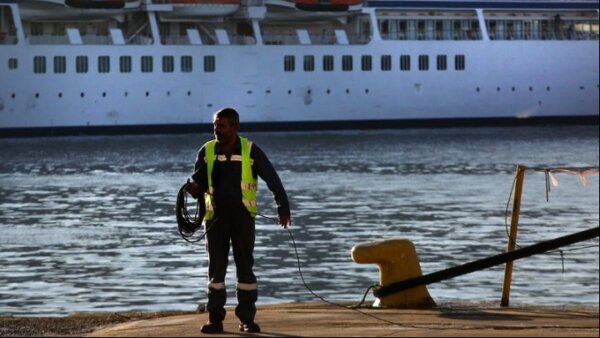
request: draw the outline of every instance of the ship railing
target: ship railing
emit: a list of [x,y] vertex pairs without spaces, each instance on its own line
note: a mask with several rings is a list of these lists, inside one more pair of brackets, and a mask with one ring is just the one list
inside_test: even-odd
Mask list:
[[[180,35],[172,34],[174,35],[165,35],[161,36],[161,43],[164,45],[191,45],[190,40],[188,36]],[[229,45],[252,45],[256,44],[254,37],[245,35],[228,35]],[[218,43],[213,36],[209,37],[206,36],[202,36],[201,45],[218,45]]]
[[81,37],[83,44],[90,45],[103,45],[112,44],[112,40],[110,36],[100,35],[83,35]]
[[300,42],[297,35],[295,34],[279,33],[281,34],[263,34],[262,37],[264,44],[269,45],[295,45],[300,44]]
[[253,36],[241,35],[234,35],[230,37],[230,40],[232,44],[241,45],[252,45],[256,44],[256,40]]
[[480,31],[470,30],[471,31],[451,32],[437,32],[429,34],[423,33],[416,33],[412,34],[400,32],[385,33],[381,33],[382,40],[450,40],[481,40],[482,36]]
[[[41,35],[39,36],[28,36],[27,39],[31,45],[67,45],[71,44],[67,36]],[[108,35],[81,35],[81,41],[83,45],[109,45],[113,44],[112,37]],[[152,43],[152,39],[145,36],[136,36],[129,40],[127,44],[132,45],[147,45]],[[16,37],[12,37],[13,44],[16,43]]]
[[[272,34],[263,34],[262,38],[265,45],[297,45],[302,44],[296,33],[274,33]],[[340,44],[337,40],[335,36],[331,35],[313,34],[309,34],[310,44],[313,45],[336,45]],[[355,45],[366,44],[371,40],[371,36],[364,34],[359,34],[348,36],[348,44]]]
[[149,45],[153,43],[153,39],[151,37],[147,36],[139,35],[141,36],[137,36],[129,38],[127,44],[132,45]]
[[598,40],[598,33],[593,32],[573,31],[565,31],[555,32],[551,31],[539,32],[535,32],[515,30],[516,31],[504,33],[488,32],[490,40]]
[[189,40],[187,36],[175,35],[164,35],[166,36],[161,36],[161,43],[164,45],[184,45],[189,44]]
[[31,36],[31,35],[26,37],[27,41],[28,39],[29,44],[36,45],[52,45],[69,44],[69,41],[67,36],[44,35],[39,35]]
[[354,45],[361,45],[369,43],[371,41],[372,37],[371,35],[359,34],[361,35],[356,35],[350,36],[348,37],[349,43],[349,44]]

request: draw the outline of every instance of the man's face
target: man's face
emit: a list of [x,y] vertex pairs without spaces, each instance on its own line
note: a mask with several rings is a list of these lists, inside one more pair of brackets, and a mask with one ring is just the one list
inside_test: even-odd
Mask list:
[[237,135],[237,126],[230,123],[229,119],[223,118],[215,117],[213,125],[214,127],[214,133],[216,140],[220,143],[229,143],[233,141]]

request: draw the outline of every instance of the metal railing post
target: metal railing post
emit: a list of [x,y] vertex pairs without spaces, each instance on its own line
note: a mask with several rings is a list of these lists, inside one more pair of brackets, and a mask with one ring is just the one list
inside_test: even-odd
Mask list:
[[[517,170],[513,198],[513,206],[512,210],[507,252],[514,251],[516,244],[516,240],[517,232],[520,210],[522,190],[525,171],[525,167],[521,165],[517,165]],[[505,266],[505,270],[501,304],[501,306],[508,306],[509,302],[509,297],[512,277],[513,261],[508,261]]]

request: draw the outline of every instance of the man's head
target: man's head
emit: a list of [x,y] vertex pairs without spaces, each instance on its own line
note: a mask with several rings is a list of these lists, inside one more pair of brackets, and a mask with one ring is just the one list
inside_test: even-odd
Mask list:
[[223,108],[214,113],[213,120],[214,134],[217,142],[227,144],[234,143],[237,137],[237,134],[239,130],[239,116],[236,110],[232,108],[226,107],[228,108]]

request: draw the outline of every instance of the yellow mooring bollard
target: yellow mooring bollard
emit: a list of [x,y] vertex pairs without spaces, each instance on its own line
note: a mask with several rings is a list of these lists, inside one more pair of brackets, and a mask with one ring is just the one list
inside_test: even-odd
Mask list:
[[[374,263],[378,265],[379,271],[380,285],[386,285],[421,276],[422,272],[415,248],[412,242],[402,239],[392,239],[362,243],[353,247],[351,253],[353,260],[358,263]],[[436,305],[434,301],[431,297],[425,285],[421,285],[391,295],[376,299],[372,306],[376,307],[407,308],[430,308]]]

